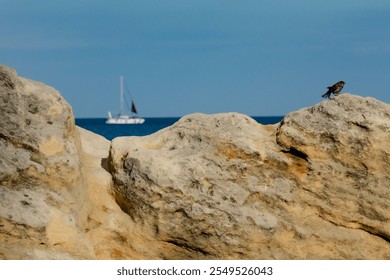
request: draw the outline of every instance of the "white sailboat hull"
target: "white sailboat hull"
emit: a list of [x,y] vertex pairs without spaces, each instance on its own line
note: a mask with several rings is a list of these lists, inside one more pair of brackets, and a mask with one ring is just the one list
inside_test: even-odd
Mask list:
[[127,116],[120,116],[115,118],[111,117],[110,119],[110,117],[106,120],[106,124],[142,124],[146,121],[145,120],[144,118]]

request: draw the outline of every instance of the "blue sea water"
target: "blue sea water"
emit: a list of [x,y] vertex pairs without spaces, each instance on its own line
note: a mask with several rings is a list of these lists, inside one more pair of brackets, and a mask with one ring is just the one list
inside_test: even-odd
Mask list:
[[[151,134],[169,126],[173,124],[180,119],[178,117],[174,117],[170,118],[145,118],[145,123],[141,125],[111,125],[105,124],[106,118],[76,118],[76,125],[103,136],[107,139],[111,140],[116,137],[123,136],[143,136]],[[270,124],[274,124],[280,122],[283,118],[283,116],[268,116],[264,117],[251,117],[258,122],[264,125]]]

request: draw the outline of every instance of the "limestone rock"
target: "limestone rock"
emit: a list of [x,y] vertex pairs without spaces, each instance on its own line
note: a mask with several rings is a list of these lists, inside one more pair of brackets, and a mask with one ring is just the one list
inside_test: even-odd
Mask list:
[[284,150],[304,160],[302,166],[306,170],[299,177],[302,186],[305,190],[304,195],[300,197],[301,203],[306,203],[318,209],[322,218],[339,227],[358,229],[369,233],[390,243],[390,213],[388,209],[390,201],[390,105],[382,103],[372,98],[363,98],[346,94],[335,97],[310,108],[291,113],[286,116],[278,129],[276,141],[282,146]]
[[107,159],[111,142],[103,137],[82,128],[78,128],[82,144],[81,161],[88,186],[89,196],[92,206],[92,211],[88,217],[88,223],[85,230],[87,239],[92,242],[96,258],[99,259],[154,259],[157,257],[152,254],[153,250],[148,249],[156,242],[143,232],[138,230],[138,226],[132,222],[128,215],[123,212],[118,205],[115,200],[112,187],[113,187],[111,174],[107,170]]
[[211,115],[196,114],[187,116],[172,126],[147,137],[123,137],[113,139],[108,164],[114,179],[116,198],[121,207],[141,229],[153,235],[158,245],[152,247],[161,258],[288,259],[390,259],[389,231],[390,169],[389,106],[374,99],[344,94],[290,114],[279,125],[263,126],[246,116],[234,113]]
[[85,179],[81,171],[80,158],[80,139],[75,127],[73,114],[71,108],[56,90],[41,83],[17,76],[15,71],[0,64],[0,234],[2,241],[0,245],[0,258],[7,258],[25,259],[34,258],[93,258],[94,254],[91,244],[83,235],[83,228],[87,220],[90,204]]
[[149,252],[148,248],[154,241],[145,236],[117,204],[113,195],[111,174],[107,172],[107,159],[111,142],[107,139],[81,128],[76,128],[71,108],[56,90],[44,84],[17,76],[15,71],[5,66],[0,66],[0,259],[152,259],[157,257]]
[[149,136],[116,138],[111,142],[98,135],[75,126],[71,108],[56,90],[41,83],[18,77],[15,71],[5,66],[0,66],[0,259],[390,259],[390,213],[388,209],[390,198],[390,106],[374,99],[345,94],[289,114],[278,124],[265,126],[244,115],[235,113],[211,115],[195,114],[184,117],[174,125]]

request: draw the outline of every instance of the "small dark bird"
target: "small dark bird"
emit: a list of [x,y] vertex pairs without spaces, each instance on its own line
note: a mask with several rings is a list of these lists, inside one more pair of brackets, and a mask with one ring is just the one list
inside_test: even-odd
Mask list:
[[327,87],[328,89],[328,91],[321,96],[324,98],[330,98],[330,95],[333,93],[335,95],[339,93],[340,93],[343,88],[345,84],[345,82],[344,81],[340,81],[331,86]]

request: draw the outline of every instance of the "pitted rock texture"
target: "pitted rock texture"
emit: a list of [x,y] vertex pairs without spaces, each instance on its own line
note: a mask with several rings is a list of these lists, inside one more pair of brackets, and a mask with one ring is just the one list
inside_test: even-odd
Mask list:
[[382,103],[372,98],[363,98],[344,94],[323,102],[313,107],[289,114],[285,117],[277,131],[277,141],[285,150],[302,158],[306,161],[304,173],[299,177],[307,195],[301,197],[302,201],[318,208],[322,217],[332,223],[342,227],[360,229],[390,242],[390,213],[387,209],[390,201],[390,105]]
[[196,114],[187,116],[172,126],[147,137],[126,137],[114,139],[110,150],[109,165],[114,180],[117,202],[133,221],[154,234],[155,239],[167,249],[160,252],[162,258],[189,258],[308,259],[388,259],[390,246],[389,240],[390,164],[390,106],[373,99],[344,94],[316,105],[287,115],[279,125],[263,126],[246,116],[234,113],[211,115]]
[[56,90],[44,84],[20,77],[13,69],[0,65],[0,259],[390,259],[390,211],[390,106],[372,98],[344,94],[289,114],[277,125],[262,125],[245,115],[234,113],[210,115],[195,114],[184,117],[174,125],[149,136],[116,138],[111,142],[100,136],[75,126],[72,109]]
[[0,256],[6,258],[26,259],[35,258],[91,258],[95,256],[90,243],[83,235],[83,231],[89,211],[89,197],[84,176],[81,169],[80,158],[80,139],[74,123],[74,119],[71,107],[55,89],[41,83],[17,76],[16,71],[0,64],[0,234],[1,238],[0,251]]

